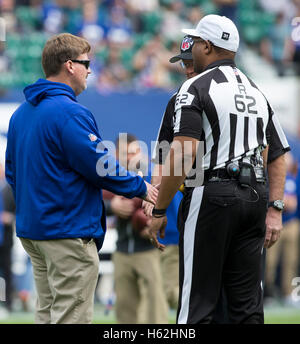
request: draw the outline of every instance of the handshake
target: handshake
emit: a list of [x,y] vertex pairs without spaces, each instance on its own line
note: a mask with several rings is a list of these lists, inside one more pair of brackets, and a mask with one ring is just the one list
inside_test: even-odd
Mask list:
[[[143,198],[142,208],[144,209],[144,213],[149,217],[153,216],[152,215],[152,211],[156,203],[158,195],[160,184],[154,185],[152,185],[148,183],[145,181],[147,188],[147,192],[146,194]],[[179,189],[180,192],[183,193],[185,188],[184,184],[182,184]],[[139,175],[141,175],[140,173],[139,171]]]
[[[165,236],[165,229],[167,224],[166,209],[157,209],[154,215],[153,210],[157,202],[159,191],[161,184],[160,184],[161,179],[155,179],[156,183],[160,183],[153,186],[145,181],[147,188],[147,192],[143,199],[142,207],[144,214],[140,211],[134,218],[134,224],[142,223],[147,226],[147,236],[154,247],[158,248],[159,250],[164,251],[165,245],[157,241],[159,236],[162,240]],[[183,193],[185,188],[183,183],[178,189]],[[159,203],[160,205],[163,199],[159,199]],[[140,177],[142,175],[139,173]],[[164,201],[166,203],[165,198]]]
[[147,189],[147,193],[143,198],[144,200],[142,206],[144,213],[147,217],[149,222],[147,222],[148,228],[147,235],[152,245],[162,251],[165,249],[165,245],[161,244],[156,237],[159,235],[160,238],[164,238],[165,234],[165,228],[167,223],[167,219],[165,216],[160,218],[156,218],[152,217],[152,211],[156,203],[158,195],[159,189],[160,184],[154,186],[146,182]]
[[[160,217],[152,217],[152,212],[154,208],[155,204],[155,203],[147,201],[147,199],[146,198],[143,202],[142,206],[145,216],[152,220],[148,223],[148,236],[150,241],[153,246],[157,248],[161,251],[164,251],[165,247],[166,246],[158,241],[158,236],[163,239],[165,236],[165,228],[167,224],[167,219],[165,215]],[[159,185],[154,187],[155,186],[150,185],[154,189],[155,189],[154,193],[158,192]]]
[[155,204],[157,200],[159,189],[159,185],[156,185],[154,186],[145,181],[146,187],[147,187],[147,191],[143,198],[144,201],[143,204],[147,203],[153,207]]

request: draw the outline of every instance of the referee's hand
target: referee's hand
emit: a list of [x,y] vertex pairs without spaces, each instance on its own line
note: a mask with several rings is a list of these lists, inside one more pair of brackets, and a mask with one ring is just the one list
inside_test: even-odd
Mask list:
[[149,231],[150,241],[154,247],[158,248],[159,250],[164,251],[165,247],[166,246],[162,244],[158,241],[157,237],[159,233],[160,238],[164,238],[165,234],[165,229],[167,222],[167,216],[163,216],[158,218],[153,216],[149,227]]
[[282,216],[281,212],[271,207],[269,207],[266,217],[266,233],[264,245],[264,248],[269,248],[273,246],[279,239],[281,234],[282,226]]

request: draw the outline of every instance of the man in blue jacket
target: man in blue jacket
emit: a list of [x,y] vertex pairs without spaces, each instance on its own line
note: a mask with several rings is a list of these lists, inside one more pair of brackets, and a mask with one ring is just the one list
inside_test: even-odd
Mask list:
[[6,155],[6,177],[13,190],[16,202],[16,232],[32,261],[38,298],[36,313],[36,323],[90,323],[93,315],[93,302],[99,267],[98,250],[101,248],[105,232],[105,211],[103,205],[101,188],[129,198],[138,196],[154,203],[157,195],[156,189],[144,182],[141,177],[127,171],[108,153],[102,142],[94,117],[88,109],[78,103],[76,98],[86,87],[86,79],[90,73],[88,55],[91,47],[86,40],[69,34],[60,34],[49,39],[44,48],[42,56],[42,64],[47,79],[39,79],[36,83],[25,88],[24,92],[26,100],[16,111],[10,120]]

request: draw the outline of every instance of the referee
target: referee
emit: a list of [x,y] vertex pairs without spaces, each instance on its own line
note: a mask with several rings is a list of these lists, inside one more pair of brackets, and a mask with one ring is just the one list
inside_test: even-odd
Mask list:
[[[178,166],[183,166],[189,160],[190,168],[194,162],[200,140],[204,143],[204,154],[202,164],[204,171],[204,179],[201,185],[185,188],[185,194],[179,211],[180,251],[180,297],[177,318],[177,323],[210,323],[223,284],[228,300],[229,319],[231,323],[263,323],[262,261],[261,256],[263,247],[270,247],[279,239],[282,226],[281,213],[284,206],[282,201],[286,170],[284,156],[289,147],[282,129],[267,100],[254,83],[235,66],[234,57],[239,45],[239,34],[233,22],[227,18],[216,15],[207,15],[199,22],[195,30],[183,30],[193,37],[194,45],[192,50],[195,72],[201,73],[183,84],[177,95],[175,107],[174,139],[165,164],[169,166],[169,175],[163,174],[158,200],[153,211],[153,218],[150,228],[152,240],[156,247],[163,251],[164,247],[157,239],[157,234],[163,235],[166,222],[165,211],[175,193],[186,177],[185,172],[178,176]],[[178,143],[183,147],[188,141],[193,148],[190,152],[184,148],[183,155],[177,152]],[[267,165],[269,188],[266,183],[264,161]],[[268,155],[268,146],[272,147]]]
[[[155,163],[154,170],[151,182],[156,185],[161,183],[163,165],[171,144],[174,138],[174,121],[175,113],[174,111],[177,91],[170,99],[166,107],[159,130],[152,160]],[[176,244],[176,252],[174,245],[166,245],[166,240],[170,235],[174,236],[174,229],[177,233],[177,226],[175,226],[178,210],[178,201],[180,192],[177,192],[169,206],[166,213],[168,222],[165,231],[165,236],[163,242],[166,247],[162,256],[162,258],[174,254],[168,260],[172,260],[172,264],[177,266],[168,269],[164,269],[164,279],[166,285],[173,285],[173,290],[177,290],[178,282],[175,282],[174,278],[170,278],[170,276],[174,276],[174,269],[176,272],[176,278],[178,281],[178,263],[179,257],[177,257],[178,253]],[[185,36],[182,41],[180,47],[180,54],[172,57],[169,61],[171,63],[175,63],[179,61],[184,71],[186,78],[189,79],[199,74],[194,71],[192,52],[193,42],[192,37],[188,36]],[[214,313],[212,323],[226,323],[228,322],[226,297],[223,289],[223,287]],[[145,208],[147,215],[151,216],[153,205],[148,202],[144,202]],[[178,292],[176,292],[177,300],[172,303],[178,307]],[[176,293],[172,293],[173,299]],[[166,290],[167,296],[169,295],[168,290]],[[170,300],[168,296],[168,301]]]

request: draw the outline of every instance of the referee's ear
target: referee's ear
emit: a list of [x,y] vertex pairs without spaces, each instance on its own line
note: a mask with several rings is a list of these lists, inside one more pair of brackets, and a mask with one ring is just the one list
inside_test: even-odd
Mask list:
[[213,44],[209,41],[205,41],[204,51],[206,55],[209,55],[214,52],[213,48]]

